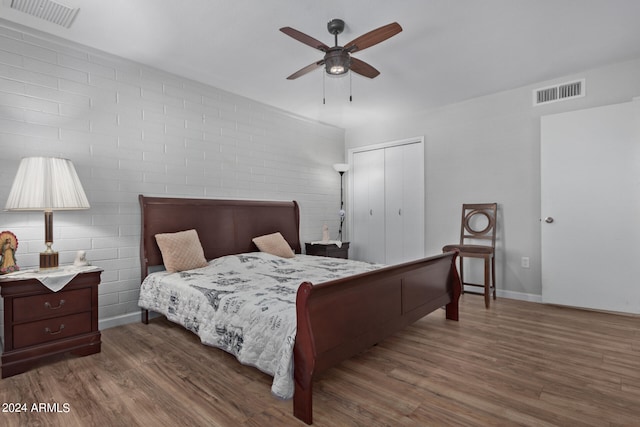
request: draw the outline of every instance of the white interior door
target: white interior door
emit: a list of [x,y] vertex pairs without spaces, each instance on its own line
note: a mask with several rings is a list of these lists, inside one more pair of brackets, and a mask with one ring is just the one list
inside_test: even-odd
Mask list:
[[424,170],[423,165],[424,161],[423,144],[419,143],[411,143],[385,148],[385,182],[386,264],[395,264],[424,257]]
[[403,230],[404,252],[403,261],[419,259],[425,256],[425,210],[424,167],[424,143],[412,143],[404,146],[403,151],[403,206],[401,215],[403,219]]
[[350,235],[350,258],[363,261],[385,263],[385,233],[384,210],[385,203],[384,186],[384,150],[371,150],[357,153],[353,155],[351,175],[353,175],[352,198],[353,202],[352,231]]
[[640,313],[640,101],[626,103],[541,117],[541,188],[542,302],[619,312]]

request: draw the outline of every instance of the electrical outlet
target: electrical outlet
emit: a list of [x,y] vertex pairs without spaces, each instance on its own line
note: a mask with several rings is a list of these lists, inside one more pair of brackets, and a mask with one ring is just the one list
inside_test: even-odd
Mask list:
[[521,267],[524,268],[530,268],[530,261],[529,257],[522,257],[521,260]]

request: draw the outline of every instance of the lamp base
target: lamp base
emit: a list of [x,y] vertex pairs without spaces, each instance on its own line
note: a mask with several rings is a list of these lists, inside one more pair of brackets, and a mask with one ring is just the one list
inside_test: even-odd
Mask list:
[[53,269],[58,268],[58,252],[40,252],[40,270]]

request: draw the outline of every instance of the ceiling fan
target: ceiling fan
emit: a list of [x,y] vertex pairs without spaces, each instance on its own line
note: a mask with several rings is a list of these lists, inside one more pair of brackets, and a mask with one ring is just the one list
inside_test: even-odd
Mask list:
[[343,46],[338,46],[338,34],[343,32],[345,25],[344,21],[340,19],[333,19],[327,23],[328,32],[334,35],[336,46],[330,47],[314,38],[290,27],[284,27],[279,30],[300,42],[326,53],[322,59],[307,66],[290,75],[287,79],[292,80],[308,73],[324,65],[327,73],[331,75],[342,75],[350,70],[356,73],[369,78],[374,78],[381,73],[372,66],[365,62],[351,56],[351,54],[365,49],[381,42],[393,36],[402,31],[402,27],[396,22],[380,27],[361,36]]

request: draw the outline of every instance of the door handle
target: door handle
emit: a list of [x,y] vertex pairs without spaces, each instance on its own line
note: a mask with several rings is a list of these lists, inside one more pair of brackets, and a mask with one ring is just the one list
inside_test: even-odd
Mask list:
[[543,220],[547,223],[553,223],[554,221],[553,217],[547,217]]

